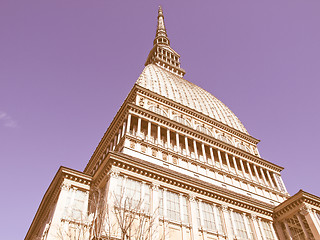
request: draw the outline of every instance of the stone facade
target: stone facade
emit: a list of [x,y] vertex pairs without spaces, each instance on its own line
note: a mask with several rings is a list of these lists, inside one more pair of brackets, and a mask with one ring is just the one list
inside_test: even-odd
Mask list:
[[[25,239],[139,239],[161,239],[193,239],[244,239],[258,240],[291,239],[320,239],[320,198],[301,191],[292,197],[288,194],[280,174],[283,168],[261,158],[257,146],[259,140],[249,135],[244,126],[231,110],[211,94],[183,78],[185,71],[180,65],[180,55],[172,49],[165,28],[163,10],[159,8],[157,29],[153,47],[146,61],[146,66],[101,140],[83,172],[65,168],[60,168],[43,199]],[[124,234],[118,214],[124,213],[125,209],[129,209],[130,214],[134,213],[131,236]],[[101,222],[100,214],[106,220],[97,234],[97,222]],[[147,223],[140,228],[141,223],[145,218]],[[139,230],[144,229],[143,236]]]

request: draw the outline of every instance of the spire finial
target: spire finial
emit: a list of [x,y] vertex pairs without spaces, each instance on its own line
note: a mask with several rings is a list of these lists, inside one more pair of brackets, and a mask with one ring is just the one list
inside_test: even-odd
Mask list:
[[157,43],[163,44],[170,45],[170,41],[167,36],[164,20],[164,18],[163,11],[161,6],[159,6],[158,13],[158,20],[157,27],[156,36],[154,40],[154,46]]
[[151,64],[155,64],[179,76],[184,77],[185,72],[180,66],[180,55],[170,47],[170,42],[167,36],[166,30],[164,22],[164,18],[163,11],[161,6],[159,6],[158,13],[158,18],[156,34],[155,38],[153,42],[154,45],[150,52],[146,61],[145,65]]

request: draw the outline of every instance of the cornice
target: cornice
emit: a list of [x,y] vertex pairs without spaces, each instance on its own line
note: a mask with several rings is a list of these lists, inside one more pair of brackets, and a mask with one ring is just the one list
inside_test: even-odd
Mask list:
[[139,85],[135,84],[135,86],[134,87],[138,89],[138,92],[142,93],[159,101],[186,113],[192,116],[207,122],[226,131],[227,131],[232,134],[236,135],[253,143],[256,144],[260,142],[261,141],[257,139],[248,134],[244,133],[225,124],[198,111],[190,108],[158,94],[147,89]]
[[111,123],[104,134],[95,150],[92,155],[84,170],[84,172],[89,174],[95,165],[96,159],[100,157],[100,156],[104,150],[104,148],[113,136],[119,125],[123,120],[126,115],[128,109],[127,108],[127,103],[133,101],[136,94],[136,90],[134,86],[127,96],[125,100],[116,114]]
[[302,190],[299,191],[299,192],[289,198],[288,199],[277,206],[274,211],[274,218],[278,218],[286,213],[291,211],[291,210],[295,209],[305,203],[309,204],[312,206],[320,208],[320,197],[314,195],[306,192]]
[[235,154],[239,156],[247,159],[262,166],[269,168],[277,172],[281,172],[284,168],[252,154],[241,149],[224,142],[215,138],[198,131],[192,128],[155,113],[151,111],[131,103],[127,103],[130,110],[145,117],[149,117],[160,123],[164,124],[172,128],[175,128],[182,132],[186,133],[192,136],[207,142],[212,145],[224,150]]
[[175,171],[128,155],[116,152],[109,152],[104,166],[101,165],[100,171],[94,177],[95,184],[99,185],[104,180],[111,168],[113,166],[127,170],[148,178],[153,179],[185,189],[189,191],[221,201],[259,213],[269,216],[272,216],[274,206],[261,201],[252,199],[244,195],[236,193],[232,191],[203,181],[183,174],[178,175]]
[[92,178],[82,172],[61,166],[58,170],[46,192],[43,197],[41,202],[38,208],[35,216],[26,235],[25,240],[34,239],[33,233],[34,234],[38,228],[42,226],[41,223],[44,223],[49,212],[50,212],[51,208],[50,206],[55,202],[60,192],[62,183],[64,179],[68,179],[84,184],[90,185]]

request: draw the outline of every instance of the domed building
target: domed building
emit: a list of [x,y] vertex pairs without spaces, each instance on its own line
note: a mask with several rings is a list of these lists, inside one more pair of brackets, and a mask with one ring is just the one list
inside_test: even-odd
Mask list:
[[182,239],[191,240],[206,239],[210,240],[227,239],[257,240],[292,239],[320,239],[320,198],[302,191],[290,197],[281,178],[282,167],[261,158],[257,146],[260,141],[251,136],[236,115],[223,103],[207,91],[184,79],[185,70],[180,67],[180,55],[170,47],[170,42],[165,28],[163,11],[160,6],[158,13],[158,23],[153,46],[147,58],[144,69],[105,133],[83,172],[61,167],[46,192],[25,239],[158,239],[175,240]]

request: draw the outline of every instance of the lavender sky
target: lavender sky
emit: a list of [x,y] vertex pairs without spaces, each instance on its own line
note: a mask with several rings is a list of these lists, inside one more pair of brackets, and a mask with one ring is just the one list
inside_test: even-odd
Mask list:
[[251,135],[261,140],[258,146],[262,157],[284,167],[282,174],[290,195],[301,189],[320,196],[319,154],[320,118],[319,106],[320,74],[320,1],[271,0],[265,1],[248,0],[234,1],[163,1],[57,0],[53,1],[33,0],[0,0],[0,148],[1,172],[0,176],[1,196],[0,213],[1,239],[23,239],[29,227],[44,194],[60,165],[79,170],[83,170],[99,141],[141,72],[155,36],[157,9],[159,4],[163,5],[166,26],[172,47],[181,55],[182,67],[187,71],[185,78],[209,91],[228,106],[240,119]]

